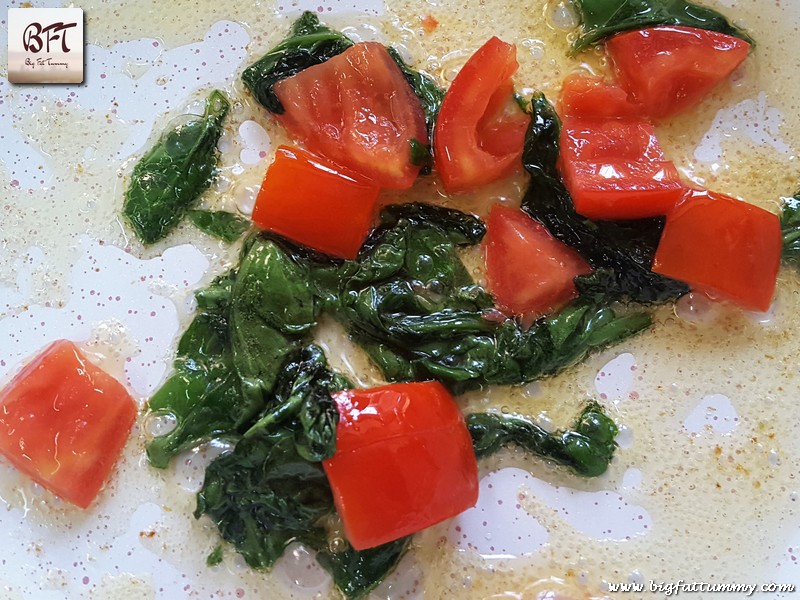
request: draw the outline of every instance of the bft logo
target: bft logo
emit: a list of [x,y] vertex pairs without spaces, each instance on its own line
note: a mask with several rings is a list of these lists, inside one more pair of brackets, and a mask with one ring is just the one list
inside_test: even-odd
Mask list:
[[23,46],[26,51],[34,53],[38,53],[44,49],[46,44],[46,52],[50,52],[50,46],[51,42],[61,40],[61,49],[63,53],[67,53],[71,51],[67,44],[67,36],[66,34],[68,29],[77,27],[77,23],[66,23],[59,22],[43,27],[39,22],[32,22],[25,30],[23,34]]
[[13,83],[81,83],[83,79],[83,56],[84,52],[83,11],[79,8],[11,8],[8,12],[8,80]]

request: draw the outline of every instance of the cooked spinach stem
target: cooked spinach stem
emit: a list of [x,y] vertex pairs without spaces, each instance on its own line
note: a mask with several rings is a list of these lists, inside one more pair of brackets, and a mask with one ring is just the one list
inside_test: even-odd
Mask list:
[[226,242],[231,243],[239,239],[251,226],[251,221],[233,213],[222,211],[200,210],[189,210],[188,217],[193,224],[200,230]]
[[242,80],[260,104],[274,114],[282,114],[285,110],[274,92],[274,85],[283,79],[290,77],[311,66],[320,64],[341,53],[354,44],[342,34],[320,23],[316,14],[307,10],[294,23],[288,36],[253,64],[246,68],[242,75]]
[[714,31],[740,38],[754,46],[754,41],[745,31],[734,25],[721,14],[715,10],[687,0],[575,0],[574,4],[580,14],[582,22],[582,33],[573,43],[572,50],[575,54],[620,32],[648,27],[670,25],[691,27]]
[[196,116],[165,132],[158,141],[134,166],[130,183],[125,193],[123,213],[138,237],[144,244],[152,244],[165,237],[180,221],[189,209],[210,185],[216,172],[218,155],[216,147],[222,132],[222,123],[230,108],[230,102],[222,91],[215,90],[206,99],[204,116]]
[[781,209],[780,220],[783,244],[782,255],[783,260],[797,267],[800,267],[800,190],[793,197],[785,199]]
[[615,438],[619,430],[613,420],[606,415],[599,404],[591,403],[586,406],[570,429],[563,431],[549,432],[527,418],[495,413],[474,413],[467,416],[467,426],[471,435],[476,456],[480,458],[487,457],[508,446],[516,446],[525,451],[568,467],[578,474],[587,477],[600,476],[607,470],[617,446]]
[[535,93],[531,103],[532,116],[523,151],[523,165],[530,175],[530,183],[522,202],[522,209],[543,224],[558,239],[577,250],[595,268],[592,274],[576,278],[576,285],[583,298],[603,304],[616,300],[632,301],[647,304],[668,302],[690,291],[686,284],[654,273],[650,268],[664,223],[664,218],[656,218],[625,221],[594,221],[578,214],[575,210],[572,199],[563,182],[557,167],[561,123],[554,109],[542,93]]

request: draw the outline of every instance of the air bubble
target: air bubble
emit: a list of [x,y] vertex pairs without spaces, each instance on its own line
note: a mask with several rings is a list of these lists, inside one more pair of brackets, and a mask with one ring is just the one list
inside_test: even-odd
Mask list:
[[548,23],[555,28],[564,31],[570,31],[575,29],[580,23],[579,17],[570,2],[562,1],[556,4],[549,14]]

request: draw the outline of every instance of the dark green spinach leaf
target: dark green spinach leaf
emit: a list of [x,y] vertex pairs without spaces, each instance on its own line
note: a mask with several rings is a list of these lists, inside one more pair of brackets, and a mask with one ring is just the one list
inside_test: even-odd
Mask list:
[[224,93],[214,90],[205,102],[205,114],[201,117],[195,117],[164,133],[156,144],[138,161],[133,170],[130,183],[125,194],[123,213],[142,242],[150,245],[164,237],[177,225],[191,206],[209,186],[216,171],[217,159],[217,143],[222,132],[222,122],[231,106]]
[[559,150],[560,121],[554,109],[540,92],[532,98],[532,120],[526,136],[522,163],[532,178],[521,205],[526,212],[545,225],[554,236],[582,254],[596,271],[590,275],[577,278],[576,284],[583,297],[602,303],[617,300],[628,300],[644,303],[662,303],[676,298],[688,292],[686,284],[651,272],[652,261],[663,227],[663,218],[646,219],[622,222],[594,221],[577,214],[556,166]]
[[336,446],[336,426],[338,422],[338,412],[331,396],[334,392],[352,388],[352,384],[344,378],[333,373],[328,367],[323,351],[315,345],[310,345],[301,350],[283,365],[272,395],[259,418],[246,431],[243,437],[248,438],[257,435],[260,431],[282,425],[294,432],[296,450],[301,457],[312,462],[320,462],[333,456]]
[[710,8],[685,0],[575,0],[575,4],[581,14],[583,26],[582,33],[573,44],[572,52],[578,52],[615,34],[624,31],[662,25],[678,25],[710,30],[740,38],[754,45],[753,39],[743,30],[733,25],[720,13]]
[[333,455],[338,412],[331,397],[332,393],[353,386],[347,380],[336,375],[329,369],[322,350],[313,344],[296,352],[283,364],[272,394],[262,411],[248,422],[233,451],[214,460],[207,470],[204,484],[199,494],[195,517],[208,514],[217,525],[224,539],[232,543],[252,567],[268,567],[278,558],[287,544],[296,539],[317,546],[326,536],[324,529],[318,522],[320,518],[333,512],[333,504],[328,482],[319,462]]
[[323,548],[318,552],[317,559],[321,566],[331,573],[335,584],[345,595],[349,600],[359,600],[363,598],[393,571],[408,548],[411,537],[405,537],[374,548],[356,552],[348,543],[345,548],[334,553],[327,548]]
[[192,210],[188,212],[188,217],[195,226],[202,231],[229,243],[233,242],[240,238],[242,234],[250,228],[251,224],[249,220],[232,213],[224,211]]
[[472,437],[476,456],[482,458],[495,453],[503,447],[514,444],[526,451],[569,467],[578,474],[587,477],[595,477],[604,473],[612,459],[617,445],[614,441],[619,429],[598,404],[590,403],[582,412],[570,430],[550,433],[526,418],[493,413],[478,413],[467,416],[467,425]]
[[197,497],[196,518],[206,514],[214,521],[224,539],[233,544],[249,565],[256,568],[270,567],[280,556],[287,545],[294,541],[321,540],[327,536],[319,520],[333,512],[333,502],[328,482],[321,465],[307,460],[297,452],[294,432],[288,428],[278,426],[260,428],[256,434],[238,441],[233,451],[214,460],[206,470],[204,484]]
[[175,454],[216,437],[240,434],[243,427],[264,409],[278,377],[291,353],[300,348],[317,316],[317,304],[307,280],[307,272],[279,249],[276,244],[256,234],[245,242],[239,269],[217,279],[207,288],[197,293],[198,314],[179,342],[174,373],[149,401],[149,408],[155,416],[169,415],[176,420],[176,427],[168,434],[154,438],[147,446],[149,461],[156,467],[164,468]]
[[780,216],[780,222],[782,231],[783,245],[782,257],[784,261],[788,262],[800,268],[800,190],[793,197],[785,200],[783,204]]
[[229,435],[258,411],[259,407],[242,397],[240,381],[233,367],[228,324],[232,273],[216,279],[209,288],[198,293],[198,313],[179,341],[174,372],[149,401],[149,409],[152,415],[159,417],[169,416],[175,420],[176,427],[167,434],[154,438],[147,446],[148,459],[153,466],[166,469],[171,458],[180,452],[216,437]]
[[291,352],[299,348],[303,336],[307,335],[316,322],[319,307],[308,283],[307,268],[288,257],[274,242],[262,235],[254,235],[244,245],[243,256],[232,291],[231,316],[230,321],[233,362],[242,383],[242,391],[247,398],[256,403],[263,402],[272,389],[283,364]]
[[282,114],[285,110],[274,92],[274,86],[278,81],[294,75],[308,67],[320,64],[352,47],[353,42],[340,33],[320,23],[316,13],[305,11],[293,25],[289,36],[268,52],[256,62],[245,69],[242,75],[242,80],[261,105],[274,114]]

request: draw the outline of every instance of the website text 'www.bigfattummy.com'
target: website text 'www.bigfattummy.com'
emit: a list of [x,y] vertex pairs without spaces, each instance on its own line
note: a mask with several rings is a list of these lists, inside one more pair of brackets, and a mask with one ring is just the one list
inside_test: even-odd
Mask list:
[[625,593],[651,593],[666,596],[676,596],[682,593],[704,593],[737,594],[741,597],[749,597],[756,594],[765,593],[793,593],[797,590],[795,584],[767,583],[714,583],[695,581],[688,582],[681,580],[670,582],[663,582],[651,580],[647,583],[608,583],[608,592]]

